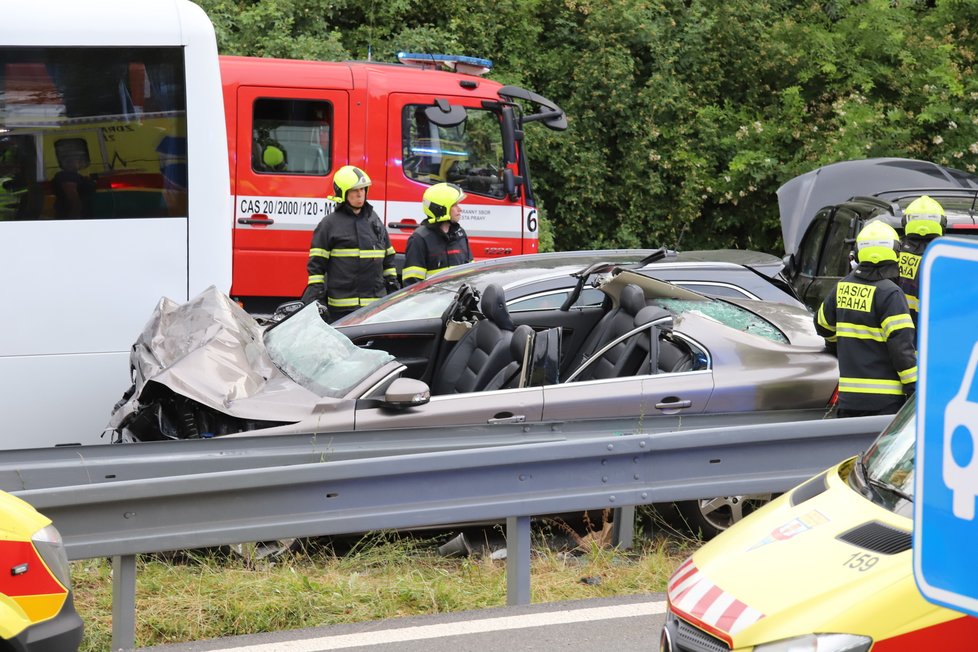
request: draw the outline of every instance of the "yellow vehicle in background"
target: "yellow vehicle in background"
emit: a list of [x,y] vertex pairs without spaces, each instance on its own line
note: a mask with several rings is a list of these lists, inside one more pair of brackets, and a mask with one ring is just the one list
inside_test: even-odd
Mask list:
[[77,650],[83,634],[83,624],[74,607],[70,588],[69,567],[61,536],[50,520],[24,501],[4,492],[0,492],[0,650],[14,652],[57,652]]
[[749,651],[760,652],[881,652],[978,649],[978,619],[927,602],[918,590],[912,570],[912,529],[916,427],[914,400],[910,400],[864,454],[845,461],[786,493],[703,546],[674,572],[668,584],[669,611],[660,639],[661,652]]

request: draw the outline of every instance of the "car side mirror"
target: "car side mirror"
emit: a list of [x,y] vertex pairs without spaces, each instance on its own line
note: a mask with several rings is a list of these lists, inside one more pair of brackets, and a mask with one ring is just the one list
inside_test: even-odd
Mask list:
[[384,396],[382,407],[396,409],[402,409],[421,406],[427,404],[430,400],[430,389],[427,384],[419,380],[401,377],[394,380],[389,386]]

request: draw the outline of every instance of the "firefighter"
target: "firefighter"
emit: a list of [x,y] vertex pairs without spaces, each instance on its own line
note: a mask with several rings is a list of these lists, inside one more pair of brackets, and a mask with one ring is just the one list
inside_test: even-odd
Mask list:
[[308,278],[302,301],[308,304],[317,299],[328,307],[329,321],[334,321],[398,288],[394,258],[395,253],[384,225],[366,199],[371,180],[363,170],[351,165],[339,168],[333,178],[334,196],[328,198],[337,204],[336,209],[324,217],[314,231],[307,266]]
[[915,390],[917,371],[915,344],[915,329],[903,292],[896,284],[899,272],[897,255],[900,247],[899,236],[893,228],[876,219],[863,227],[856,239],[857,267],[847,276],[838,282],[823,301],[815,317],[816,330],[830,343],[835,343],[840,369],[838,416],[862,416],[895,413]]
[[905,295],[915,327],[918,321],[919,305],[918,292],[919,288],[918,273],[920,262],[925,249],[931,241],[944,234],[947,222],[945,212],[940,203],[927,195],[923,195],[909,204],[904,212],[902,220],[904,232],[899,259],[899,268],[900,272],[898,283]]
[[438,183],[428,188],[423,195],[422,206],[427,219],[409,238],[406,249],[402,278],[405,285],[413,284],[449,267],[467,263],[473,260],[467,236],[463,228],[458,224],[461,214],[461,203],[467,196],[459,186],[449,183]]

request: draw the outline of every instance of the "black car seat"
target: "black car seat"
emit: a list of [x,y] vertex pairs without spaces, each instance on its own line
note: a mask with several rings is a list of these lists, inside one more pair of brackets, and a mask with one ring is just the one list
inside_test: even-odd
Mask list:
[[634,317],[645,305],[644,293],[640,287],[634,284],[627,284],[622,288],[617,306],[610,308],[591,331],[581,347],[567,365],[562,367],[563,375],[568,376],[590,358],[603,346],[614,339],[610,332],[616,331],[620,334],[631,328],[633,323]]
[[483,290],[480,307],[485,319],[480,320],[458,341],[441,366],[434,374],[432,384],[432,395],[438,395],[481,391],[496,374],[511,361],[509,345],[515,328],[506,306],[504,292],[500,286],[491,283]]
[[530,326],[520,325],[515,328],[509,347],[509,362],[490,379],[482,389],[486,391],[507,388],[518,387],[521,374],[529,354],[528,350],[534,340],[534,331]]
[[[619,297],[619,306],[598,324],[597,328],[601,329],[592,342],[585,344],[589,352],[582,357],[580,366],[612,342],[635,328],[635,317],[645,306],[645,298],[643,290],[635,284],[628,284],[623,287]],[[635,374],[645,353],[637,347],[638,336],[619,342],[606,351],[579,376],[577,380],[610,378]]]

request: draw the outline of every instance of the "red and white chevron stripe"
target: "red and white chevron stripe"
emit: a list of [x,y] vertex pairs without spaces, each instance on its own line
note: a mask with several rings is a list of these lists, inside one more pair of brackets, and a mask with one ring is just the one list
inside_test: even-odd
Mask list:
[[765,615],[725,592],[706,577],[689,558],[674,572],[669,581],[667,592],[671,609],[717,632],[731,636],[762,619]]

